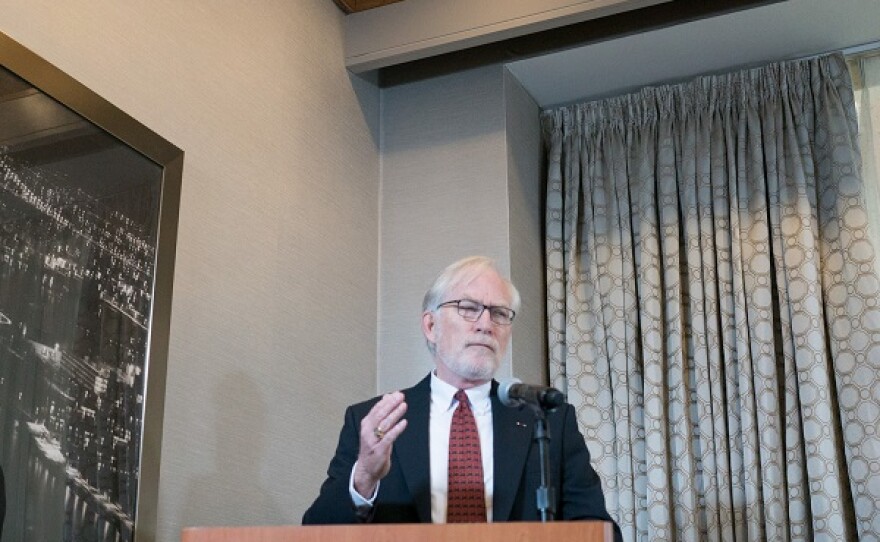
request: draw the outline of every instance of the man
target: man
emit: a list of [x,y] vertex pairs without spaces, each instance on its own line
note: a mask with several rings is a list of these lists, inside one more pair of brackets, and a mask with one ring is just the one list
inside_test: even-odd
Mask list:
[[[515,287],[499,273],[491,259],[470,256],[449,266],[435,281],[423,300],[422,329],[436,369],[414,387],[348,407],[336,452],[319,496],[302,518],[304,524],[372,522],[539,521],[536,492],[540,482],[540,464],[533,438],[534,413],[527,407],[510,408],[501,404],[493,377],[509,345],[513,320],[521,300]],[[556,519],[597,519],[609,521],[598,476],[589,464],[589,454],[576,423],[574,408],[567,404],[547,414],[550,445],[551,482],[555,489]],[[475,455],[462,467],[459,451],[464,433],[471,434]],[[470,484],[462,479],[465,470],[472,474]]]

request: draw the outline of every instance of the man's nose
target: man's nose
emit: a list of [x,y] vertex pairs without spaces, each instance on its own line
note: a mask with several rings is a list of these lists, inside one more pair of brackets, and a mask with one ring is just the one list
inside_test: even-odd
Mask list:
[[494,330],[495,323],[491,320],[491,316],[489,308],[484,308],[484,309],[476,321],[477,330],[493,332]]

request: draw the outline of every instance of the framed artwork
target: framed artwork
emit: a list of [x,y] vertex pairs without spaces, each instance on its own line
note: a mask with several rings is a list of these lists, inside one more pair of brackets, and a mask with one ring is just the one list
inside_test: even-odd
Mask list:
[[183,152],[20,44],[0,33],[0,462],[5,478],[7,508],[1,542],[50,541],[143,541],[154,540],[167,351]]

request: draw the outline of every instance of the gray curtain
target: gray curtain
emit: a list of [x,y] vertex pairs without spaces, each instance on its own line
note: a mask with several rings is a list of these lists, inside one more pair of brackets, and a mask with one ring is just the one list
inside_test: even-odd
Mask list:
[[602,101],[563,107],[543,113],[548,163],[546,241],[549,338],[552,383],[568,393],[604,483],[608,505],[628,540],[879,540],[880,531],[880,287],[867,228],[851,82],[842,56],[834,55],[658,87]]

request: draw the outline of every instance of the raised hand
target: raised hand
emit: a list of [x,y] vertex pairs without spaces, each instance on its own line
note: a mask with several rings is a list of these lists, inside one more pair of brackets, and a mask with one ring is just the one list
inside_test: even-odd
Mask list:
[[354,478],[354,489],[362,496],[369,498],[373,493],[379,481],[389,472],[391,464],[391,453],[394,442],[406,427],[407,421],[402,419],[407,409],[403,393],[396,391],[384,395],[361,421],[360,432],[360,444],[358,458]]

